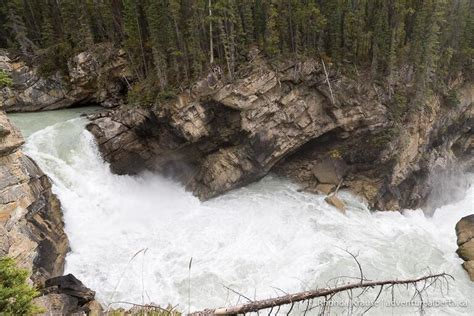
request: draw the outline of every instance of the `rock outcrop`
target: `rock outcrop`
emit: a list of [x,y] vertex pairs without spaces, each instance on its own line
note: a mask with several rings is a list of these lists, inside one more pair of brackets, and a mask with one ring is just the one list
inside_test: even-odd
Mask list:
[[7,72],[11,76],[13,83],[11,87],[3,87],[0,91],[0,103],[4,103],[4,110],[8,112],[24,112],[44,110],[50,110],[91,103],[98,104],[105,107],[112,107],[122,104],[126,89],[126,79],[129,75],[127,68],[127,61],[125,52],[108,45],[103,44],[87,51],[77,54],[68,61],[66,73],[58,71],[51,75],[43,76],[39,74],[39,68],[31,66],[21,61],[12,61],[6,56],[0,56],[0,68]]
[[22,153],[21,148],[23,139],[19,131],[11,124],[2,109],[0,104],[0,256],[7,255],[14,258],[20,266],[31,272],[31,280],[40,287],[46,279],[63,274],[65,256],[68,250],[68,240],[63,228],[64,227],[60,203],[51,190],[51,184],[48,177],[43,173],[33,160]]
[[458,247],[457,254],[465,261],[463,264],[464,269],[466,270],[472,282],[474,282],[474,214],[464,217],[458,222],[456,226],[457,242]]
[[41,291],[43,295],[36,298],[35,297],[34,304],[46,311],[43,315],[92,315],[97,316],[102,314],[102,308],[100,304],[94,300],[95,292],[83,285],[81,281],[80,281],[71,274],[68,275],[56,277],[46,280],[45,286]]
[[[421,206],[430,190],[424,185],[431,170],[444,170],[460,160],[469,161],[462,166],[472,167],[472,152],[473,84],[467,84],[460,88],[460,104],[455,108],[445,108],[441,97],[435,96],[418,108],[410,109],[405,122],[397,123],[386,97],[371,81],[331,73],[330,79],[334,96],[333,100],[320,62],[312,59],[278,62],[271,64],[255,53],[248,65],[242,67],[235,80],[228,83],[217,69],[172,101],[150,107],[124,108],[92,117],[88,129],[95,135],[104,159],[110,162],[112,170],[117,173],[134,173],[147,169],[177,177],[200,198],[207,199],[260,178],[272,170],[300,182],[308,191],[318,191],[317,186],[322,184],[335,186],[343,178],[342,185],[365,197],[373,207],[392,210]],[[324,186],[324,190],[331,191],[335,188]]]

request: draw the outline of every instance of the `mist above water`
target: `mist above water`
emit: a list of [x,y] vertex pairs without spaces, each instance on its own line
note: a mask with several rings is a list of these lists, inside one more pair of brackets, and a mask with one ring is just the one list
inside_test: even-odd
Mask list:
[[[84,130],[85,119],[74,119],[44,128],[30,135],[24,149],[54,181],[53,189],[62,202],[67,232],[71,245],[71,251],[67,258],[66,272],[72,273],[97,292],[97,298],[104,304],[120,301],[179,305],[178,309],[188,311],[188,262],[193,258],[191,270],[191,310],[236,304],[239,298],[222,285],[228,286],[249,297],[262,299],[291,292],[326,286],[328,281],[337,276],[358,275],[358,267],[344,249],[357,254],[368,279],[410,278],[426,275],[428,266],[432,271],[452,274],[456,279],[451,285],[448,293],[430,292],[430,299],[460,302],[474,302],[474,287],[461,266],[462,261],[456,254],[455,224],[462,217],[474,212],[474,176],[464,175],[470,187],[464,189],[457,201],[438,208],[431,217],[425,217],[422,211],[388,212],[371,213],[363,203],[349,194],[342,194],[349,207],[346,217],[324,202],[325,197],[296,191],[298,187],[289,181],[270,175],[258,182],[203,203],[184,190],[181,185],[157,175],[146,173],[136,176],[120,176],[112,174],[99,155],[91,134]],[[430,310],[428,314],[473,314],[473,304],[468,307],[446,306]],[[396,309],[385,307],[372,309],[369,314],[412,314],[416,309]],[[400,299],[407,296],[399,292]]]

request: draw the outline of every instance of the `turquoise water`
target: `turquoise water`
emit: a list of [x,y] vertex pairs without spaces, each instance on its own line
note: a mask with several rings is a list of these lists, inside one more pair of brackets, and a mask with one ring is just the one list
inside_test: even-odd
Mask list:
[[35,132],[45,128],[46,127],[78,117],[83,114],[87,114],[103,110],[103,107],[93,106],[88,107],[77,107],[51,111],[47,111],[27,113],[11,113],[7,114],[11,121],[21,130],[24,137],[26,138]]

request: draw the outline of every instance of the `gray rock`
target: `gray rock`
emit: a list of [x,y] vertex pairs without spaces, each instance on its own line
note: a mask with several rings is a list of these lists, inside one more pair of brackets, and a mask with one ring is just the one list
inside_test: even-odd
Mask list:
[[78,300],[71,296],[64,294],[58,294],[52,293],[50,294],[44,295],[34,299],[33,303],[45,312],[37,314],[35,315],[56,316],[71,315],[79,312],[78,307]]
[[88,288],[79,280],[75,276],[71,274],[56,277],[46,280],[45,285],[45,291],[53,291],[59,294],[65,294],[73,297],[77,299],[80,305],[83,305],[94,300],[95,292]]
[[345,163],[341,158],[336,158],[326,157],[320,161],[316,163],[313,169],[313,172],[315,176],[320,183],[338,185],[342,180],[347,171],[347,167]]
[[102,315],[103,308],[98,302],[94,300],[95,292],[84,286],[81,281],[80,281],[71,274],[52,278],[45,281],[45,287],[41,291],[43,295],[37,298],[33,301],[37,306],[44,309],[44,313],[38,315],[92,315],[97,316]]
[[463,264],[464,269],[466,270],[471,280],[474,281],[474,214],[467,216],[462,218],[456,225],[457,242],[458,246],[457,253],[465,262]]

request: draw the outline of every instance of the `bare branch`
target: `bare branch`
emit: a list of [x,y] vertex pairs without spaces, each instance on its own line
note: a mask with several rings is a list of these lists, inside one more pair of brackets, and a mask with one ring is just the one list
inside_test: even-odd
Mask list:
[[250,302],[253,302],[253,300],[252,300],[246,296],[227,286],[223,284],[222,285],[223,287],[232,292],[235,294],[236,294],[240,297],[244,298]]

